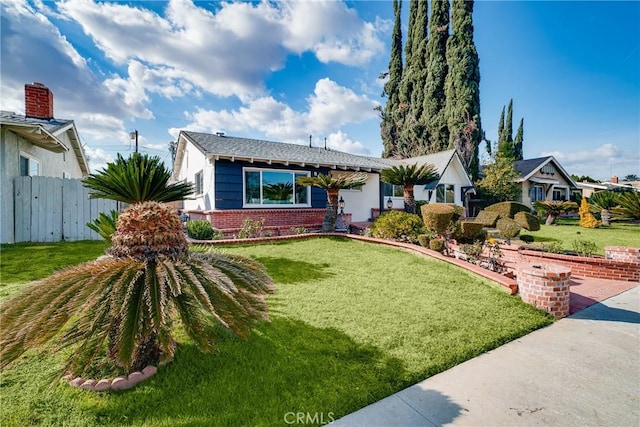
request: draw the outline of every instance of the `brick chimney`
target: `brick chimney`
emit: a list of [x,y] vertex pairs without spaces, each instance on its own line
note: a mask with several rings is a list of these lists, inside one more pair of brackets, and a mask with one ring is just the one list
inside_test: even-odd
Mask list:
[[35,82],[31,84],[25,84],[25,113],[26,117],[50,120],[54,118],[53,99],[53,95],[49,88],[48,88],[42,83]]
[[612,176],[610,181],[615,184],[619,183],[619,180],[617,176]]

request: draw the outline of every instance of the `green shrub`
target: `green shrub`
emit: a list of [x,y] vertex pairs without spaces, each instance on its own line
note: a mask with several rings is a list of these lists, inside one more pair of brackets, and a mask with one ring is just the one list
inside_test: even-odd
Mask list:
[[206,220],[193,220],[185,222],[185,226],[187,231],[187,235],[191,238],[198,240],[214,240],[214,237],[216,234],[212,228],[211,223]]
[[427,205],[429,202],[425,200],[415,200],[416,215],[417,214],[422,220],[422,211],[421,209],[423,205]]
[[534,241],[534,237],[530,235],[522,235],[519,237],[523,242],[528,243],[533,243]]
[[500,218],[497,222],[496,226],[499,231],[501,236],[508,239],[516,237],[520,233],[521,227],[513,219],[507,218]]
[[297,227],[293,227],[290,229],[293,234],[305,234],[309,232],[307,228],[306,227],[298,226]]
[[550,243],[545,243],[543,246],[543,250],[547,252],[552,253],[560,254],[565,252],[563,245],[559,242],[548,242]]
[[111,244],[111,238],[112,234],[116,232],[116,225],[119,212],[115,210],[111,210],[108,216],[106,213],[100,213],[98,218],[97,218],[92,222],[86,223],[86,226],[98,234],[106,241]]
[[576,240],[572,243],[574,251],[583,256],[589,257],[598,251],[597,245],[594,241],[586,240]]
[[454,209],[453,218],[452,216],[452,221],[457,221],[463,216],[464,212],[464,207],[461,206],[453,203],[448,203],[444,205],[450,206]]
[[477,222],[469,221],[461,221],[460,223],[461,227],[462,237],[467,239],[471,238],[475,238],[481,235],[483,230],[483,224]]
[[617,199],[619,206],[612,209],[613,213],[616,218],[633,219],[640,220],[640,192],[632,191],[621,193]]
[[532,210],[528,207],[520,203],[511,201],[502,202],[491,205],[484,209],[491,212],[497,212],[501,218],[509,218],[513,219],[515,215],[519,212],[529,212]]
[[381,214],[375,221],[372,227],[372,235],[379,238],[394,239],[398,241],[413,243],[418,242],[418,236],[424,233],[424,227],[418,215],[396,210]]
[[421,246],[425,247],[429,247],[430,239],[431,241],[431,236],[427,234],[422,234],[418,235],[418,241]]
[[519,212],[514,216],[514,220],[523,228],[529,231],[536,231],[540,230],[540,221],[537,216],[531,214],[527,212]]
[[440,239],[434,239],[429,241],[429,248],[432,250],[439,252],[443,252],[445,248],[445,244],[444,240]]
[[454,209],[451,205],[441,204],[429,204],[421,206],[423,222],[426,228],[429,232],[440,235],[445,233],[451,222],[454,214]]
[[480,211],[475,219],[475,221],[482,224],[483,226],[493,228],[496,226],[496,223],[499,218],[499,213],[497,212],[483,210]]
[[252,220],[250,217],[245,218],[240,230],[236,236],[238,239],[251,238],[256,238],[261,237],[264,226],[264,218],[260,220]]

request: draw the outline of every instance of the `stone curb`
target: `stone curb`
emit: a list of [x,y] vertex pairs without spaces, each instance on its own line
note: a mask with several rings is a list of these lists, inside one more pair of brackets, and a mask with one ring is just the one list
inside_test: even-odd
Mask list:
[[157,373],[157,367],[149,365],[140,372],[131,372],[127,377],[121,376],[111,379],[104,378],[99,380],[91,379],[85,379],[69,374],[62,377],[63,380],[68,382],[70,386],[90,391],[100,392],[109,391],[117,391],[130,389],[153,376]]

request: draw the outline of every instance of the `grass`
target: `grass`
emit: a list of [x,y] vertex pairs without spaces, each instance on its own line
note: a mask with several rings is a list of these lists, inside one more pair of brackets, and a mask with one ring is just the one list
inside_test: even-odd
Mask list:
[[577,240],[587,241],[591,241],[595,243],[598,249],[597,254],[604,255],[604,246],[617,246],[640,247],[640,224],[614,222],[608,227],[601,227],[593,229],[584,228],[579,226],[579,221],[571,219],[557,219],[557,225],[549,226],[542,224],[541,230],[533,232],[522,230],[521,235],[529,235],[533,237],[535,242],[556,242],[560,244],[564,250],[573,250],[573,242]]
[[281,243],[225,248],[225,251],[251,256],[264,263],[276,282],[276,293],[268,298],[272,322],[260,324],[246,342],[230,337],[223,338],[218,355],[201,354],[189,341],[180,343],[175,361],[159,369],[158,375],[129,392],[98,394],[81,391],[59,384],[50,385],[50,377],[65,355],[31,354],[5,371],[0,382],[0,425],[146,425],[150,426],[249,425],[263,426],[284,425],[284,415],[289,412],[322,413],[325,420],[345,415],[428,377],[552,322],[548,315],[508,295],[489,282],[446,263],[388,247],[340,238],[320,238]]
[[105,241],[79,241],[77,242],[63,242],[36,244],[32,243],[4,244],[0,245],[0,300],[19,288],[20,284],[43,278],[62,268],[80,263],[90,259],[94,259],[103,254],[108,245]]

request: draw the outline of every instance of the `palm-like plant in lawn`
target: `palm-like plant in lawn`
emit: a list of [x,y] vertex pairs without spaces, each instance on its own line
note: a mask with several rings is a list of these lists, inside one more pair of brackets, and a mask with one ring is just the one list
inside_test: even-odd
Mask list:
[[555,224],[556,218],[563,213],[568,212],[576,211],[578,207],[577,203],[570,201],[535,201],[534,205],[535,209],[539,211],[546,216],[546,225],[551,225]]
[[329,174],[325,175],[321,173],[314,177],[301,177],[297,179],[297,184],[305,186],[314,186],[324,189],[327,193],[327,201],[326,210],[323,222],[322,232],[334,232],[337,218],[338,200],[340,189],[350,189],[364,185],[368,177],[366,173],[357,173],[343,174],[336,176]]
[[601,220],[603,226],[609,226],[611,218],[611,209],[618,206],[618,193],[611,191],[601,191],[593,194],[588,198],[588,202],[591,207],[595,210],[600,212]]
[[381,172],[381,180],[389,184],[403,186],[404,208],[405,212],[415,214],[415,208],[414,185],[425,185],[439,179],[439,174],[433,165],[424,163],[421,167],[416,164],[410,165],[399,165],[386,169]]
[[142,369],[145,365],[170,362],[174,355],[176,343],[172,333],[175,321],[179,319],[185,332],[202,351],[215,351],[215,332],[220,326],[244,338],[257,320],[268,320],[268,311],[264,296],[273,290],[273,282],[261,264],[246,258],[209,252],[189,253],[181,222],[175,210],[161,202],[180,200],[193,192],[192,185],[187,183],[168,183],[170,173],[158,158],[136,154],[127,159],[120,157],[102,170],[86,178],[83,183],[90,188],[90,196],[118,200],[131,204],[118,218],[107,257],[62,270],[25,288],[1,307],[0,366],[4,367],[29,349],[54,339],[62,347],[73,346],[73,352],[65,369],[79,375],[85,373],[92,365],[105,359],[129,372]]

